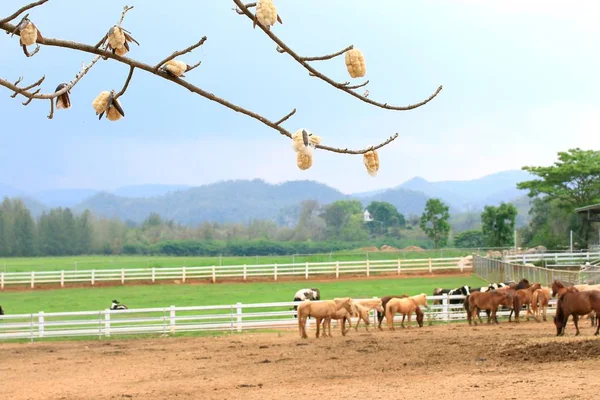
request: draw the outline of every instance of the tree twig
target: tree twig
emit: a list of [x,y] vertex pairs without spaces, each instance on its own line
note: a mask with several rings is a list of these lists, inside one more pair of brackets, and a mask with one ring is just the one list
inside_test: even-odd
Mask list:
[[3,19],[0,19],[0,24],[7,22],[9,22],[18,17],[19,15],[28,10],[41,5],[47,2],[49,0],[41,0],[36,2],[28,4],[29,5],[24,6],[11,15]]
[[[277,131],[282,135],[292,139],[292,133],[274,122],[261,115],[230,102],[200,88],[185,80],[179,79],[153,66],[128,57],[120,56],[104,49],[96,48],[94,46],[72,41],[50,38],[45,37],[43,43],[46,46],[65,48],[88,53],[112,59],[118,62],[150,73],[172,82],[184,88],[209,100],[220,104],[232,110],[248,116]],[[364,149],[354,150],[338,148],[317,144],[316,148],[337,153],[350,154],[362,154],[370,150],[376,150],[390,143],[398,137],[397,133],[378,145]],[[4,86],[20,93],[24,92],[19,88],[7,81],[0,79],[0,85]],[[9,23],[2,23],[0,28],[5,31],[10,32],[16,27]],[[58,96],[59,91],[50,95],[28,95],[37,98],[53,98]],[[186,48],[181,54],[187,52]],[[197,46],[190,46],[193,48],[197,47],[201,44]],[[163,63],[171,58],[167,58]]]
[[301,60],[306,61],[318,61],[329,60],[341,55],[354,48],[354,47],[355,46],[351,45],[347,47],[346,48],[339,51],[338,52],[327,55],[315,57],[300,57]]
[[134,66],[130,66],[129,74],[128,75],[124,85],[120,92],[117,93],[114,97],[114,99],[117,99],[123,95],[127,89],[131,80],[135,68]]
[[[26,101],[21,104],[25,106],[26,106],[30,104],[33,99],[33,97],[31,97],[26,100]],[[34,96],[40,92],[41,90],[39,87],[32,95]]]
[[[254,3],[251,3],[245,4],[246,9],[247,8],[251,8],[256,6],[257,4],[255,1]],[[237,7],[233,9],[239,14],[242,15],[245,13]]]
[[[338,83],[315,69],[296,53],[272,32],[274,30],[267,29],[260,24],[257,24],[270,39],[278,45],[278,51],[281,53],[287,53],[312,74],[336,88],[341,90],[362,101],[381,108],[390,110],[403,111],[414,109],[426,104],[436,97],[443,87],[440,85],[435,92],[426,99],[420,102],[406,106],[395,106],[375,101],[359,94],[349,89],[342,84]],[[238,7],[250,20],[254,21],[254,16],[240,0],[233,0]]]
[[279,125],[287,120],[296,113],[296,109],[294,108],[292,111],[282,118],[276,122],[275,121],[275,125]]
[[[207,39],[207,36],[203,36],[201,40],[195,44],[190,46],[187,48],[183,50],[174,52],[156,65],[154,68],[157,70],[163,65],[167,62],[179,56],[187,53],[204,44],[204,43]],[[200,64],[199,62],[198,65]]]
[[[22,89],[22,90],[27,91],[37,86],[41,85],[41,84],[45,79],[45,75],[36,82],[30,85],[23,88]],[[9,97],[14,98],[20,93],[17,91],[16,91]],[[21,82],[22,78],[19,78],[15,84],[14,83],[15,87],[19,83]]]
[[349,89],[355,89],[366,86],[369,82],[369,80],[368,80],[364,82],[365,83],[354,85],[347,85],[346,88]]
[[124,20],[125,16],[127,12],[134,8],[134,6],[129,6],[125,5],[121,17],[118,24],[119,28],[121,26]]
[[54,103],[53,99],[49,99],[50,103],[50,112],[48,116],[46,117],[49,119],[53,119],[54,111]]

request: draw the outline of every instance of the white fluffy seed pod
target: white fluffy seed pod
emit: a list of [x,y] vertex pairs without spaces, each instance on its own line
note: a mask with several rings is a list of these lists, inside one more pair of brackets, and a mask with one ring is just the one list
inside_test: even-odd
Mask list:
[[[312,155],[315,145],[320,144],[322,139],[318,136],[313,134],[309,131],[305,129],[298,129],[292,136],[292,143],[294,151],[309,155]],[[307,132],[308,142],[308,146],[304,144],[303,131]]]
[[312,155],[308,154],[304,154],[298,151],[297,156],[297,164],[298,168],[302,170],[306,170],[310,168],[312,165]]
[[110,30],[108,36],[108,42],[111,48],[117,50],[121,49],[125,44],[125,34],[119,26],[115,25]]
[[94,100],[92,104],[93,107],[96,112],[97,115],[101,113],[106,111],[108,104],[108,100],[110,96],[110,92],[108,91],[102,91]]
[[275,6],[272,0],[258,0],[256,7],[256,18],[263,26],[268,27],[274,25],[277,21],[277,11]]
[[[111,121],[116,121],[121,120],[122,116],[117,109],[113,106],[109,107],[107,112],[105,117]],[[119,104],[119,106],[121,105],[118,99],[117,98],[114,102]]]
[[368,174],[373,177],[376,176],[379,169],[379,158],[376,150],[371,150],[363,154],[363,162],[367,169]]
[[123,47],[116,49],[115,50],[115,54],[120,56],[124,56],[128,51],[128,50],[124,45]]
[[357,78],[364,77],[366,73],[366,66],[365,62],[364,57],[361,51],[357,49],[352,49],[347,51],[345,55],[345,62],[348,72],[352,78]]
[[188,67],[186,63],[182,61],[176,60],[169,60],[164,66],[165,69],[172,74],[177,77],[181,76],[186,72]]
[[38,36],[38,31],[34,24],[30,20],[24,28],[20,30],[20,44],[26,46],[32,45],[32,44],[36,43]]

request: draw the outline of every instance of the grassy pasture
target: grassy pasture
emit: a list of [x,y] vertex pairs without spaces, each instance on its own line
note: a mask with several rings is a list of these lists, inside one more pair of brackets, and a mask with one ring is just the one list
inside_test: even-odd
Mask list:
[[465,249],[443,249],[429,251],[367,252],[362,251],[348,252],[340,252],[328,254],[296,255],[283,256],[213,257],[119,256],[90,256],[56,257],[10,258],[0,259],[0,272],[18,272],[41,271],[106,269],[166,267],[236,265],[280,264],[314,262],[342,261],[375,260],[416,259],[451,257],[461,257],[471,254],[471,250]]

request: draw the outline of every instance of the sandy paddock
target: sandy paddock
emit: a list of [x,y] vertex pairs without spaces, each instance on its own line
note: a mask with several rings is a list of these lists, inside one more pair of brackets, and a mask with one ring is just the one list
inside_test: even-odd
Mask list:
[[562,399],[588,399],[597,397],[600,389],[600,339],[594,337],[588,321],[582,323],[582,336],[575,338],[572,323],[567,328],[567,337],[556,339],[553,322],[523,322],[518,325],[502,321],[499,326],[470,327],[466,324],[405,329],[368,333],[362,328],[343,337],[332,325],[333,338],[314,339],[314,330],[309,330],[309,339],[301,341],[296,330],[279,333],[248,333],[218,337],[194,337],[56,342],[44,342],[29,344],[0,344],[0,390],[2,399],[103,399],[288,399],[309,398],[332,399],[391,399],[472,398],[516,399],[527,398]]

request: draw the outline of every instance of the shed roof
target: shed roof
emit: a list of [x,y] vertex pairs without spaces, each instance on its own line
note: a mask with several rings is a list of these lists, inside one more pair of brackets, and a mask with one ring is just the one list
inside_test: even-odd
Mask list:
[[575,209],[575,211],[579,213],[580,212],[591,211],[600,212],[600,203],[598,204],[590,205],[578,208]]

